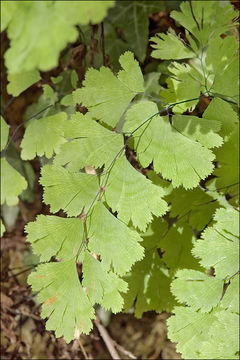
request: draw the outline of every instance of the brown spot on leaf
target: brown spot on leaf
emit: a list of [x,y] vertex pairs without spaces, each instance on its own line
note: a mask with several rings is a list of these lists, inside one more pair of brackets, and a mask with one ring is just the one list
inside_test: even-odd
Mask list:
[[45,301],[44,300],[44,304],[51,304],[55,303],[57,298],[55,293],[54,295],[50,297],[50,298]]
[[106,188],[101,186],[100,185],[99,192],[101,194],[104,192]]
[[99,191],[99,199],[97,200],[101,201],[101,197],[104,191],[105,191],[105,187],[100,186]]
[[45,278],[47,276],[45,275],[35,275],[35,278],[40,279]]

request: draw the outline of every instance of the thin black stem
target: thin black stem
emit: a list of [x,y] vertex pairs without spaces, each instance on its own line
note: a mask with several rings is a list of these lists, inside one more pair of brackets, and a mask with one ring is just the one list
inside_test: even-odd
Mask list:
[[209,192],[214,192],[219,190],[226,189],[228,188],[239,184],[239,182],[235,182],[237,183],[230,184],[226,186],[220,187],[213,190],[209,189],[205,189],[204,188],[205,192],[211,191]]
[[19,272],[14,274],[12,271],[12,269],[9,269],[10,272],[11,270],[12,275],[8,276],[8,279],[12,277],[18,276],[26,272],[27,272],[32,269],[36,267],[42,263],[37,263],[39,264],[35,264],[31,266],[30,266],[27,268]]
[[229,277],[225,277],[227,278],[223,279],[225,282],[227,279],[230,285],[230,280],[237,275],[240,271],[239,269],[238,271]]
[[199,31],[200,31],[200,27],[194,13],[192,5],[192,0],[190,0],[190,7],[192,15],[193,18],[196,24]]
[[1,115],[3,115],[6,111],[8,108],[12,103],[16,97],[12,97],[7,103],[4,107]]

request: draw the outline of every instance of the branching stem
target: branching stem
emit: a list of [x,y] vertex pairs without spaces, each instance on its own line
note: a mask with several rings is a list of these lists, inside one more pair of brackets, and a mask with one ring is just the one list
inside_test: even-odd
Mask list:
[[104,173],[104,176],[99,186],[99,188],[96,194],[93,199],[93,200],[83,218],[83,230],[82,241],[76,255],[76,260],[77,260],[83,246],[84,246],[86,250],[86,244],[85,231],[87,234],[86,222],[89,214],[99,195],[101,196],[102,192],[102,190],[106,184],[105,183],[106,178],[118,157],[120,156],[127,146],[130,140],[137,131],[143,126],[147,123],[151,121],[155,116],[160,115],[165,112],[167,111],[174,106],[180,104],[196,100],[199,100],[201,96],[194,98],[177,102],[170,104],[165,108],[152,115],[144,121],[131,132],[130,132],[129,136],[127,136],[124,142],[124,144],[117,153],[112,160],[110,164]]

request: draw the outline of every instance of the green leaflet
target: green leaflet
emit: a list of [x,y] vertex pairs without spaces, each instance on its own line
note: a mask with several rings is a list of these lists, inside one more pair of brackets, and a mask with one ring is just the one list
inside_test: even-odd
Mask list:
[[205,61],[207,70],[212,74],[223,73],[224,70],[229,63],[229,59],[231,61],[233,60],[231,59],[236,57],[238,48],[238,44],[234,36],[227,36],[223,38],[219,37],[214,39],[209,42],[209,46],[207,50],[206,57]]
[[123,139],[121,135],[108,130],[93,120],[87,115],[77,113],[72,116],[70,121],[67,121],[64,125],[64,137],[71,140],[65,143],[61,147],[59,152],[54,159],[54,164],[61,165],[67,165],[67,170],[76,171],[86,166],[95,166],[96,168],[101,167],[105,164],[105,168],[108,168],[114,157],[123,145]]
[[145,90],[144,93],[139,94],[136,98],[138,100],[143,100],[143,99],[148,97],[149,95],[152,96],[158,97],[160,93],[161,88],[162,88],[159,83],[159,78],[160,80],[161,73],[157,72],[151,72],[144,75],[144,86]]
[[214,227],[219,231],[223,231],[223,233],[227,233],[230,240],[231,239],[232,240],[236,238],[239,234],[239,224],[238,213],[237,209],[234,209],[234,208],[230,206],[226,209],[221,209],[217,210],[214,219],[217,222]]
[[203,113],[203,118],[208,119],[217,120],[221,122],[221,128],[219,132],[219,134],[225,138],[233,132],[236,127],[238,123],[238,118],[237,114],[229,103],[219,98],[214,98]]
[[230,283],[227,288],[223,298],[221,301],[221,304],[220,304],[223,309],[227,309],[232,312],[237,313],[239,313],[239,275],[236,275],[232,280],[231,278]]
[[172,316],[167,320],[168,330],[168,335],[171,341],[177,342],[176,350],[181,353],[183,358],[188,359],[200,359],[204,358],[200,355],[201,347],[203,342],[208,340],[208,330],[217,319],[215,311],[208,313],[201,313],[187,307],[178,306],[173,309],[174,316]]
[[199,97],[201,92],[204,93],[205,89],[205,82],[203,74],[201,72],[199,67],[195,68],[187,64],[180,64],[176,62],[172,62],[168,69],[172,75],[167,80],[168,89],[162,90],[161,95],[166,102],[169,103],[179,102],[183,101],[183,103],[175,105],[173,108],[175,113],[181,113],[187,110],[191,110],[198,104],[198,99],[190,101],[184,102],[184,100],[190,99],[194,99]]
[[108,8],[112,6],[115,2],[111,1],[106,2],[102,1],[80,1],[82,2],[70,1],[55,2],[48,3],[44,1],[16,1],[13,6],[9,0],[3,5],[5,10],[7,7],[7,18],[4,22],[3,27],[7,27],[8,36],[11,41],[11,47],[5,52],[5,59],[9,74],[13,74],[30,71],[34,69],[38,69],[42,71],[46,71],[51,69],[57,65],[60,51],[64,49],[68,42],[73,42],[77,39],[78,33],[75,25],[80,24],[85,24],[90,21],[94,23],[99,22],[105,17]]
[[[212,94],[233,101],[237,103],[239,96],[239,70],[237,54],[238,45],[234,36],[228,36],[221,38],[220,35],[226,33],[234,26],[231,22],[237,16],[231,4],[226,3],[218,3],[215,7],[212,1],[198,1],[193,4],[188,2],[183,2],[180,7],[182,12],[172,11],[171,16],[186,28],[186,35],[189,45],[177,38],[173,30],[170,30],[167,34],[159,34],[159,38],[155,37],[151,39],[156,43],[153,53],[153,57],[165,59],[178,59],[191,58],[188,64],[181,64],[174,62],[168,67],[168,71],[173,75],[166,81],[169,88],[162,90],[161,95],[167,103],[171,103],[197,97],[202,93]],[[196,106],[198,101],[193,99],[193,101],[176,105],[173,111],[181,113]]]
[[82,241],[83,225],[81,219],[75,218],[63,218],[55,216],[50,216],[38,215],[36,221],[28,223],[25,230],[28,235],[26,240],[31,243],[34,253],[40,256],[40,261],[49,261],[53,255],[58,259],[62,259],[67,260],[73,258],[77,253]]
[[28,184],[28,186],[20,195],[21,200],[31,202],[33,202],[34,196],[33,192],[35,180],[35,173],[31,164],[27,161],[22,161],[19,150],[12,141],[11,142],[9,138],[9,144],[6,150],[6,154],[4,153],[3,153],[6,157],[7,162],[21,175],[24,177]]
[[27,183],[24,177],[17,171],[11,166],[5,158],[2,158],[1,161],[1,195],[1,204],[2,204],[6,201],[7,205],[10,206],[16,205],[18,202],[18,197],[22,192],[24,190],[27,188]]
[[154,310],[160,313],[164,311],[172,311],[173,305],[175,305],[174,299],[170,291],[170,287],[171,279],[163,262],[160,258],[157,250],[153,251],[147,251],[143,260],[135,264],[132,270],[124,279],[128,282],[130,291],[124,296],[125,303],[124,304],[124,308],[127,312],[134,303],[135,298],[137,299],[135,305],[135,315],[138,319],[142,317],[143,312],[148,311],[152,311]]
[[238,48],[238,44],[234,36],[226,36],[224,39],[220,38],[214,39],[210,41],[209,46],[207,50],[205,63],[208,74],[207,76],[213,79],[210,89],[209,88],[210,93],[216,94],[220,94],[225,98],[229,97],[232,101],[238,102],[239,94],[239,69]]
[[56,165],[52,166],[47,165],[41,168],[41,175],[40,182],[44,189],[43,199],[46,204],[50,204],[51,212],[55,213],[62,208],[66,212],[68,216],[75,216],[80,215],[83,210],[86,212],[92,202],[93,199],[98,191],[98,182],[96,176],[83,173],[70,173],[68,170]]
[[31,2],[25,1],[17,4],[17,8],[15,15],[9,23],[7,31],[8,35],[11,40],[11,47],[6,51],[5,56],[6,65],[10,74],[20,73],[22,71],[26,72],[38,68],[39,70],[46,71],[57,66],[58,56],[61,50],[66,46],[67,42],[72,42],[76,40],[77,36],[77,31],[72,23],[68,23],[63,16],[59,16],[56,11],[54,3],[49,4],[43,1]]
[[239,334],[239,318],[237,314],[232,313],[229,311],[219,311],[219,308],[215,308],[211,313],[204,313],[196,312],[190,308],[182,307],[177,307],[173,310],[176,315],[167,320],[169,336],[172,341],[177,341],[177,351],[181,352],[183,357],[187,359],[237,359],[239,358],[237,354],[238,350]]
[[192,256],[191,252],[195,238],[194,234],[191,228],[185,223],[181,224],[176,223],[172,226],[164,235],[159,238],[158,244],[164,253],[162,258],[165,263],[172,273],[178,269],[186,268],[199,270],[201,269],[196,259]]
[[119,71],[116,78],[109,68],[101,67],[99,71],[95,69],[91,68],[87,71],[82,88],[78,89],[73,93],[74,101],[88,107],[88,112],[91,118],[95,118],[113,127],[117,124],[132,99],[139,93],[144,92],[144,80],[139,66],[132,53],[129,51],[120,56],[119,61],[123,69]]
[[89,242],[88,246],[91,251],[101,256],[103,268],[107,271],[113,267],[115,274],[123,275],[127,273],[135,262],[141,260],[144,254],[144,248],[138,243],[142,240],[138,233],[128,228],[125,224],[114,217],[100,201],[95,206],[87,222],[88,230]]
[[13,17],[16,11],[17,7],[17,1],[2,1],[1,4],[1,32],[6,29],[6,28]]
[[62,98],[60,102],[61,104],[62,105],[67,107],[70,106],[74,106],[74,103],[72,93],[67,95],[66,95]]
[[[22,194],[23,198],[25,196],[27,200],[31,200],[31,195],[30,197],[27,188],[29,182],[29,188],[31,188],[31,182],[33,178],[32,169],[30,163],[23,163],[17,160],[15,154],[17,153],[11,152],[11,146],[6,153],[5,149],[8,143],[9,127],[1,115],[1,149],[3,156],[1,159],[1,205],[6,201],[8,206],[12,206],[17,205],[18,201],[18,196]],[[25,177],[28,181],[28,183],[25,179]]]
[[[111,13],[112,9],[110,9],[109,14],[104,24],[105,46],[106,54],[110,55],[109,56],[110,63],[112,64],[114,70],[119,70],[120,68],[119,62],[118,60],[121,55],[122,54],[126,51],[131,50],[131,46],[125,41],[123,39],[119,38],[118,34],[116,30],[116,26],[118,26],[118,23],[112,24],[110,23],[112,16],[111,18]],[[102,61],[100,59],[100,66],[102,65]]]
[[162,179],[162,177],[154,172],[153,170],[149,170],[147,173],[147,178],[149,178],[154,184],[159,186],[163,189],[165,196],[169,195],[173,190],[172,184],[169,181]]
[[64,336],[65,341],[68,343],[76,337],[77,338],[81,332],[88,334],[92,328],[92,324],[91,319],[94,319],[94,310],[87,296],[83,290],[79,280],[74,258],[69,260],[57,263],[49,263],[38,266],[36,272],[31,273],[28,279],[28,283],[32,286],[32,291],[39,291],[38,300],[43,303],[42,308],[41,316],[48,319],[46,323],[46,329],[55,331],[56,337]]
[[232,26],[231,21],[238,16],[232,5],[227,2],[219,2],[217,3],[213,1],[197,1],[190,3],[187,1],[183,1],[180,6],[181,12],[175,11],[171,11],[171,17],[178,22],[194,36],[198,41],[202,47],[206,46],[209,40],[216,38],[223,33],[227,32]]
[[[224,294],[224,277],[235,274],[238,269],[238,264],[239,260],[237,235],[239,231],[238,222],[238,215],[237,211],[230,207],[227,209],[218,209],[214,218],[216,222],[211,228],[209,227],[203,232],[203,240],[196,240],[192,253],[200,259],[200,263],[207,268],[214,267],[216,276],[210,277],[200,272],[185,269],[179,271],[175,274],[177,278],[172,283],[171,290],[175,297],[182,303],[186,303],[189,307],[177,307],[174,311],[175,315],[168,320],[168,327],[170,340],[178,342],[177,350],[181,352],[184,358],[209,359],[213,358],[220,359],[230,358],[233,359],[237,358],[238,344],[238,315],[232,312],[239,312],[238,305],[238,285],[239,281],[238,276],[233,277]],[[221,312],[221,308],[227,309]]]
[[129,285],[129,291],[124,296],[124,308],[127,312],[134,304],[135,312],[135,316],[140,318],[144,312],[154,310],[158,312],[167,311],[171,311],[176,302],[170,291],[170,287],[171,277],[163,261],[160,257],[158,250],[159,246],[159,240],[167,230],[167,223],[161,219],[154,218],[154,219],[147,230],[142,236],[144,240],[143,245],[145,249],[145,257],[140,261],[136,263],[128,274],[124,278]]
[[216,276],[222,279],[232,276],[239,270],[239,216],[238,211],[230,207],[227,209],[222,208],[217,210],[214,219],[216,222],[212,227],[208,227],[203,233],[202,238],[195,243],[192,252],[195,257],[199,258],[200,264],[206,268],[214,267]]
[[[171,289],[172,293],[180,302],[188,305],[190,307],[176,307],[174,310],[175,315],[168,320],[168,328],[170,340],[178,342],[177,350],[181,352],[184,358],[209,359],[224,359],[229,358],[233,359],[237,358],[239,333],[238,324],[238,316],[235,312],[239,313],[238,299],[239,276],[236,274],[239,267],[239,260],[238,235],[239,231],[238,216],[238,212],[229,206],[227,209],[222,208],[217,210],[214,219],[216,222],[212,227],[208,227],[203,233],[202,240],[196,240],[192,252],[196,257],[200,258],[200,264],[207,268],[214,267],[214,272],[215,276],[208,276],[200,272],[186,269],[177,271],[176,275],[177,279],[172,282]],[[235,276],[224,287],[224,277]]]
[[236,126],[233,133],[231,135],[221,148],[215,151],[216,155],[217,164],[218,164],[214,171],[214,175],[218,176],[217,177],[216,182],[216,187],[220,193],[228,193],[234,197],[230,201],[238,207],[239,201],[239,140],[239,126]]
[[35,119],[41,119],[49,116],[56,115],[56,114],[59,110],[60,109],[55,106],[50,106],[50,99],[45,97],[43,93],[38,99],[38,102],[32,104],[28,106],[24,114],[24,119],[26,122],[26,129],[27,127],[27,123],[31,121],[30,118]]
[[111,8],[114,4],[114,0],[107,1],[90,1],[85,1],[78,2],[74,1],[66,1],[56,2],[55,6],[56,12],[60,16],[64,16],[69,23],[76,24],[86,25],[90,22],[94,24],[100,23],[105,17],[109,8]]
[[40,74],[38,70],[33,70],[29,71],[20,73],[10,74],[8,76],[9,85],[8,83],[7,88],[8,93],[14,95],[12,96],[17,96],[29,87],[41,79],[41,78]]
[[111,271],[107,272],[103,270],[101,262],[100,262],[87,251],[86,250],[84,254],[83,267],[83,286],[85,286],[87,294],[92,304],[99,303],[107,310],[111,309],[115,313],[121,311],[123,304],[123,299],[121,293],[127,292],[127,283]]
[[119,59],[119,63],[121,64],[123,70],[118,71],[118,79],[133,92],[142,92],[144,87],[144,83],[142,74],[138,63],[135,59],[134,61],[134,54],[128,51],[123,54]]
[[44,84],[43,87],[43,97],[47,100],[49,100],[49,103],[52,105],[54,105],[57,99],[57,93],[55,93],[53,89],[50,85],[46,84]]
[[[134,134],[134,147],[137,153],[139,161],[143,167],[146,167],[153,161],[154,170],[162,175],[166,179],[171,180],[174,187],[182,185],[187,189],[195,188],[199,183],[200,179],[203,179],[213,172],[213,166],[214,154],[203,145],[214,146],[219,146],[221,139],[217,136],[212,136],[212,131],[217,128],[215,121],[207,124],[203,119],[195,118],[191,127],[191,120],[189,120],[188,128],[183,134],[170,124],[168,117],[155,116],[145,125]],[[126,122],[124,126],[124,131],[132,131],[145,120],[158,113],[158,108],[153,102],[143,101],[135,105],[133,105],[126,115]],[[200,125],[205,133],[209,132],[206,140],[201,135],[201,131],[197,129]],[[177,122],[180,129],[188,124],[182,125]],[[177,119],[185,119],[184,115],[183,117]],[[194,125],[194,122],[199,125]]]
[[217,94],[221,94],[225,97],[229,97],[231,98],[236,102],[238,102],[239,98],[239,84],[238,80],[235,79],[239,79],[239,59],[236,57],[230,62],[224,71],[222,75],[220,74],[222,73],[217,73],[214,79],[214,82],[211,90],[212,92]]
[[221,122],[219,121],[209,119],[199,118],[194,116],[186,115],[174,115],[172,121],[173,127],[188,138],[201,143],[204,147],[209,148],[219,147],[223,144],[223,139],[216,133],[220,131],[221,127]]
[[77,74],[76,70],[72,70],[71,73],[70,77],[71,81],[71,84],[74,89],[76,89],[78,86],[78,80],[79,82],[78,78],[78,74]]
[[217,321],[214,321],[211,325],[208,334],[208,338],[201,345],[200,352],[201,350],[201,358],[210,359],[239,359],[239,315],[232,313],[229,311],[223,311],[216,313]]
[[202,231],[211,221],[215,212],[216,208],[219,207],[219,203],[213,199],[210,195],[199,188],[191,190],[186,190],[182,188],[175,189],[167,196],[166,201],[171,204],[169,216],[173,218],[178,217],[178,219],[184,221],[188,222],[191,227],[198,230],[198,231]]
[[150,40],[156,44],[151,45],[155,50],[152,51],[151,55],[153,58],[170,60],[172,59],[177,60],[195,57],[196,56],[194,52],[188,47],[184,43],[173,31],[172,31],[167,34],[162,33],[158,34],[154,37],[153,36]]
[[0,147],[1,145],[0,149],[1,151],[5,148],[7,144],[9,131],[9,127],[2,116],[1,117],[1,140]]
[[[138,227],[142,231],[146,230],[147,224],[152,221],[153,217],[152,215],[161,216],[167,212],[167,203],[162,198],[164,194],[161,188],[154,185],[140,173],[134,169],[123,155],[121,158],[116,161],[107,179],[107,185],[104,193],[105,199],[108,204],[113,210],[118,212],[118,218],[126,223],[127,223],[131,220],[134,227]],[[142,206],[142,201],[144,201],[144,212]]]
[[185,303],[189,306],[195,311],[199,310],[201,312],[209,312],[212,308],[218,304],[221,298],[223,290],[223,280],[215,277],[211,277],[201,272],[193,270],[184,269],[176,272],[175,276],[176,278],[171,285],[171,290],[174,295],[180,303]]
[[64,111],[59,113],[45,118],[38,119],[34,119],[30,120],[27,126],[21,145],[22,150],[21,155],[22,159],[25,160],[29,159],[29,160],[33,159],[36,155],[41,156],[45,155],[48,158],[52,158],[54,151],[55,153],[59,152],[60,145],[66,141],[63,136],[64,132],[63,127],[64,122],[67,118],[67,115]]
[[[231,199],[229,202],[224,195],[216,190],[216,178],[207,183],[208,189],[206,190],[208,195],[211,197],[213,202],[217,201],[221,208],[222,207],[227,208],[231,207]],[[213,217],[212,218],[213,220]]]

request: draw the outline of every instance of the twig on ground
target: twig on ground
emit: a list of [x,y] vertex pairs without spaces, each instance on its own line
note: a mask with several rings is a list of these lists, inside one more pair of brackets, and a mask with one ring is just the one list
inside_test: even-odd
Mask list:
[[118,348],[119,351],[130,358],[131,359],[136,359],[138,358],[129,351],[124,348],[115,341],[113,339],[113,342],[116,348]]
[[80,336],[77,340],[79,344],[80,347],[85,359],[89,359],[89,357],[88,357],[86,352],[81,342],[80,338]]
[[111,338],[106,329],[100,322],[99,319],[96,319],[94,322],[108,350],[112,357],[112,359],[121,359],[114,346],[114,342],[115,343]]

